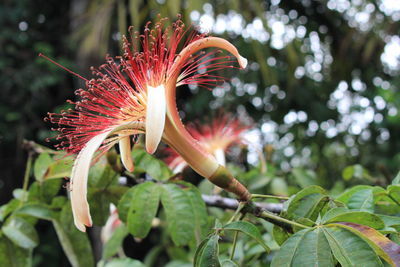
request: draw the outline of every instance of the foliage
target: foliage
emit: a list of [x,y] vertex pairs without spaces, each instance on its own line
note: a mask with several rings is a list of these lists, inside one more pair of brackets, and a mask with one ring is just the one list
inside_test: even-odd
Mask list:
[[[399,176],[391,182],[399,164],[399,136],[398,58],[394,67],[381,60],[388,44],[398,32],[398,11],[386,11],[382,1],[340,1],[346,8],[332,1],[242,1],[234,0],[212,1],[195,0],[149,1],[136,0],[88,1],[5,1],[0,8],[0,79],[2,86],[0,101],[0,186],[1,192],[0,223],[0,266],[40,266],[48,254],[55,255],[60,248],[66,256],[52,265],[69,263],[76,266],[141,266],[311,266],[317,264],[321,266],[399,266],[400,192]],[[212,185],[187,170],[180,176],[174,176],[165,163],[139,149],[133,151],[136,169],[133,173],[123,173],[115,151],[111,151],[92,168],[89,181],[89,197],[95,228],[85,235],[74,228],[68,197],[68,182],[62,179],[70,174],[72,158],[35,144],[25,143],[29,152],[25,183],[23,177],[26,154],[21,152],[24,138],[42,143],[50,134],[49,128],[42,120],[47,111],[64,109],[64,98],[74,98],[73,89],[83,85],[51,63],[37,58],[39,51],[89,78],[89,66],[103,62],[105,53],[118,54],[121,37],[131,23],[136,31],[159,14],[172,18],[180,11],[186,24],[200,23],[206,19],[228,19],[224,30],[211,30],[212,34],[230,39],[250,62],[247,72],[240,74],[211,93],[195,87],[180,88],[177,99],[184,122],[209,116],[222,108],[256,122],[258,139],[256,146],[265,153],[267,169],[257,165],[253,148],[242,150],[230,158],[241,164],[230,164],[230,170],[255,194],[271,194],[290,198],[285,202],[270,197],[265,202],[284,205],[280,214],[248,212],[244,218],[225,209],[207,206],[201,195],[213,193]],[[117,208],[121,224],[113,231],[100,249],[91,245],[101,243],[96,228],[105,225],[110,216],[109,207],[112,202]],[[284,27],[283,44],[277,44],[277,28]],[[252,35],[252,27],[262,24],[256,31],[265,34],[260,38]],[[368,22],[360,23],[356,18],[366,15]],[[344,107],[343,100],[352,103]],[[48,247],[58,242],[61,246]],[[179,180],[182,176],[190,183]]]
[[[400,250],[399,239],[400,219],[396,216],[400,210],[400,188],[397,178],[388,186],[357,185],[349,188],[340,194],[336,195],[316,185],[304,185],[302,175],[310,175],[299,169],[293,170],[293,177],[298,177],[284,185],[294,192],[283,202],[278,200],[286,197],[257,194],[253,199],[266,198],[263,202],[281,205],[280,215],[264,210],[253,210],[245,205],[239,205],[235,212],[212,207],[201,198],[209,190],[203,185],[209,181],[202,181],[199,187],[180,180],[168,170],[155,173],[150,166],[160,167],[164,164],[154,157],[135,157],[135,163],[139,166],[146,164],[149,171],[138,170],[132,173],[125,172],[127,181],[118,181],[118,166],[114,151],[110,151],[91,168],[89,178],[89,191],[93,196],[99,192],[91,206],[95,226],[103,226],[103,245],[99,266],[255,266],[347,266],[398,266],[400,262]],[[16,189],[14,193],[15,198],[0,208],[1,230],[0,255],[6,255],[1,259],[4,264],[14,262],[15,266],[28,266],[35,258],[35,249],[40,245],[36,227],[40,220],[51,221],[60,243],[71,265],[76,266],[94,266],[93,250],[89,240],[101,240],[89,229],[89,235],[78,231],[74,226],[69,202],[66,197],[68,190],[63,188],[60,176],[72,167],[68,157],[61,157],[58,152],[49,150],[37,156],[25,179],[35,179],[28,188]],[[263,176],[272,174],[262,172],[258,166],[248,171],[236,167],[237,176],[250,187],[260,179],[253,172]],[[128,257],[133,242],[146,247],[145,257],[133,259]],[[273,174],[269,182],[257,187],[257,192],[269,192],[273,180],[278,178]],[[118,217],[110,216],[109,203],[117,205]],[[139,147],[133,150],[132,155],[141,155],[145,152]],[[54,168],[60,163],[64,167]]]

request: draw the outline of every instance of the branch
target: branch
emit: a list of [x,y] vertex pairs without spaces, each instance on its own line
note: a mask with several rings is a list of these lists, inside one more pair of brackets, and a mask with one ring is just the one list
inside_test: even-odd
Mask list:
[[[217,195],[202,195],[202,197],[207,206],[217,207],[226,209],[235,210],[238,208],[239,203],[237,199],[229,198],[222,197]],[[283,205],[282,203],[268,203],[254,202],[255,206],[260,209],[275,213],[279,213],[282,211]]]

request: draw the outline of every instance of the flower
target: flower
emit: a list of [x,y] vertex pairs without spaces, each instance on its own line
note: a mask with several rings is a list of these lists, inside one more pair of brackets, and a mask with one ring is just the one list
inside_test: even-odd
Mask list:
[[[226,162],[225,158],[225,154],[229,148],[236,144],[244,143],[244,138],[243,133],[250,128],[250,127],[243,124],[239,119],[231,117],[227,115],[221,115],[208,124],[189,124],[187,128],[188,132],[197,140],[198,140],[207,151],[214,156],[219,164],[225,166]],[[175,151],[171,149],[167,149],[168,157],[166,158],[166,162],[175,173],[180,171],[187,166],[186,161]]]
[[[175,102],[176,87],[185,84],[194,84],[209,87],[225,79],[213,74],[216,70],[232,67],[233,60],[229,57],[221,55],[219,49],[206,53],[196,53],[203,49],[211,47],[226,50],[236,58],[241,68],[246,68],[247,60],[241,56],[233,45],[224,39],[187,31],[180,18],[169,27],[164,27],[165,19],[161,19],[152,28],[148,22],[142,35],[135,34],[131,43],[124,37],[124,53],[122,57],[106,57],[106,63],[97,69],[91,68],[96,78],[86,81],[86,90],[80,89],[75,92],[80,98],[78,102],[68,101],[76,107],[57,114],[49,113],[48,118],[51,122],[57,124],[59,133],[56,138],[61,141],[56,147],[77,155],[71,173],[71,203],[76,227],[82,231],[92,224],[87,197],[87,182],[89,169],[96,152],[99,157],[118,142],[122,161],[127,170],[132,171],[134,167],[131,156],[131,137],[140,134],[145,134],[146,151],[154,153],[161,139],[180,154],[191,167],[202,176],[226,190],[235,193],[240,199],[249,200],[250,195],[246,188],[242,185],[201,146],[193,138],[186,130],[180,119]],[[184,35],[188,41],[183,43]],[[202,70],[201,74],[196,71]]]

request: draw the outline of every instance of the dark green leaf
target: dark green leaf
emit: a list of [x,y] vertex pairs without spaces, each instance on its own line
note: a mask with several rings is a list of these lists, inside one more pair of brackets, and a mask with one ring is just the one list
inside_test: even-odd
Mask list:
[[147,182],[136,186],[134,198],[132,199],[127,218],[127,226],[131,234],[136,237],[142,238],[146,237],[150,230],[152,225],[152,222],[157,212],[159,204],[161,189],[159,185],[151,182]]
[[150,155],[145,151],[141,149],[133,149],[132,156],[134,160],[135,168],[135,173],[142,173],[146,172],[149,175],[154,179],[162,181],[168,179],[172,174],[171,170],[168,167],[163,161],[157,159]]
[[58,219],[53,220],[53,225],[55,229],[60,243],[68,259],[72,266],[94,266],[94,262],[92,249],[88,238],[86,234],[81,232],[75,227],[72,215],[71,207],[69,201],[63,208]]
[[194,264],[195,267],[208,267],[212,266],[215,267],[219,267],[220,263],[218,258],[219,250],[218,243],[219,237],[218,235],[214,235],[210,237],[209,237],[205,243],[202,248],[198,253],[198,255],[195,259]]
[[0,238],[0,266],[9,267],[28,267],[32,266],[31,250],[21,248],[21,247],[17,246],[12,242],[9,240],[4,236],[3,236],[1,237]]
[[34,227],[23,219],[22,218],[14,217],[9,220],[2,228],[3,233],[10,239],[13,243],[22,248],[29,249],[36,247],[39,243],[39,238],[37,233]]
[[88,191],[88,201],[90,206],[93,223],[94,225],[103,226],[106,222],[110,215],[110,200],[105,190],[93,188],[89,188]]
[[195,222],[195,216],[191,206],[189,197],[185,191],[176,184],[165,184],[162,188],[161,201],[165,211],[167,219],[168,230],[172,238],[173,242],[177,245],[184,245],[194,238]]
[[200,259],[204,249],[209,240],[211,236],[208,236],[208,237],[201,241],[199,245],[197,247],[194,256],[194,261],[193,259],[194,265],[195,266],[199,266]]
[[266,250],[268,254],[270,250],[263,240],[260,232],[256,226],[248,222],[244,221],[238,221],[227,224],[222,228],[225,230],[234,230],[239,231],[249,236],[255,240],[262,246],[263,246],[265,250]]

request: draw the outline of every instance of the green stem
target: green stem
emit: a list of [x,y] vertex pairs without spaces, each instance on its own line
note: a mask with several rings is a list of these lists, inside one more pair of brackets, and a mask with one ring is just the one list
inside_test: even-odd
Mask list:
[[267,198],[265,199],[269,198],[276,199],[287,200],[290,198],[288,197],[282,196],[268,195],[256,194],[252,194],[251,196],[252,200],[254,198]]
[[[235,231],[234,236],[232,248],[230,256],[230,260],[233,260],[235,252],[239,231]],[[241,220],[245,217],[246,213],[242,213],[239,218],[239,220]],[[238,210],[240,211],[243,207],[244,206],[243,204],[241,208],[240,202],[239,205]]]
[[233,215],[227,223],[228,224],[232,222],[237,215],[238,215],[245,205],[245,203],[243,202],[239,202],[239,204],[236,210]]
[[286,219],[279,216],[266,211],[262,211],[257,217],[262,218],[267,220],[270,219],[274,221],[277,221],[282,223],[291,225],[307,229],[311,228],[311,227]]
[[[27,192],[29,181],[30,175],[32,164],[32,153],[28,153],[28,157],[26,165],[26,167],[24,175],[23,186],[22,188],[24,192]],[[24,199],[23,203],[25,201],[25,197]]]
[[22,190],[27,191],[29,180],[30,174],[32,163],[32,154],[30,153],[29,152],[28,157],[25,172],[24,177]]
[[239,231],[235,231],[234,235],[233,244],[230,256],[230,260],[234,260],[233,259],[235,252],[237,241],[237,236],[238,238]]

